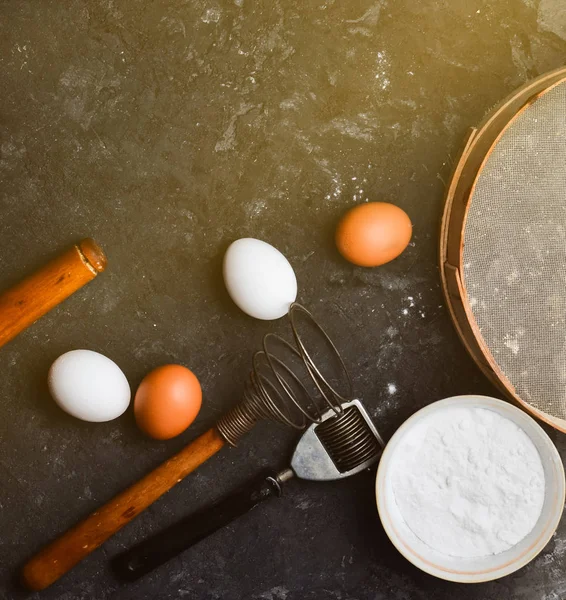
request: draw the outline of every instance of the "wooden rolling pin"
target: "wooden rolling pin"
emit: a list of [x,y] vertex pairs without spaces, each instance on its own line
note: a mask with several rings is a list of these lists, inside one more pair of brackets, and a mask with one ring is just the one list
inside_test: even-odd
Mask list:
[[22,576],[24,585],[34,591],[42,590],[53,583],[156,500],[223,447],[225,443],[216,428],[212,428],[135,484],[114,498],[39,552],[23,567]]
[[0,348],[34,322],[91,280],[106,268],[106,258],[100,247],[91,239],[85,239],[0,295]]

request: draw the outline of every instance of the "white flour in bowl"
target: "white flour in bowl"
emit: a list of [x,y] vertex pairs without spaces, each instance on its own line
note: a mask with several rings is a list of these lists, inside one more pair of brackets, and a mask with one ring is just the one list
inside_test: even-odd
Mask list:
[[396,459],[392,466],[395,501],[406,524],[419,539],[433,549],[445,555],[463,558],[481,557],[502,552],[516,544],[531,532],[540,516],[545,496],[544,470],[537,449],[524,431],[513,422],[488,409],[452,407],[431,415],[407,433],[396,451]]

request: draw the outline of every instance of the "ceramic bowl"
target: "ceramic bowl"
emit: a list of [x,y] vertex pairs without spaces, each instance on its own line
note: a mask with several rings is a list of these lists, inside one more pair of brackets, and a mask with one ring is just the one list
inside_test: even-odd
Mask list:
[[[384,450],[377,473],[376,486],[377,508],[386,533],[399,552],[413,564],[431,575],[454,582],[473,583],[492,580],[508,575],[529,563],[546,545],[556,530],[562,514],[565,497],[565,483],[564,470],[561,459],[553,443],[538,423],[524,412],[507,402],[488,397],[471,395],[455,397],[435,402],[412,415],[395,433]],[[523,540],[502,553],[476,558],[458,558],[441,554],[428,546],[415,536],[405,523],[395,501],[392,486],[392,473],[396,450],[403,439],[425,418],[454,406],[487,409],[493,411],[517,424],[530,438],[539,452],[545,475],[545,498],[541,514],[534,528]]]

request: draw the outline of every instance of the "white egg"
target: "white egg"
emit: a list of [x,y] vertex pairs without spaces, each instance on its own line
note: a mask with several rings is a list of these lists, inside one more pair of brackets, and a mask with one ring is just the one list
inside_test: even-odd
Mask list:
[[50,369],[48,377],[48,383],[51,394],[58,405],[65,411],[71,415],[82,420],[93,422],[105,422],[119,417],[127,408],[130,402],[131,393],[129,384],[123,372],[113,361],[101,354],[90,350],[81,349],[67,352],[55,360]]
[[260,240],[252,238],[242,238],[232,243],[226,252],[224,259],[223,270],[225,285],[231,297],[238,307],[250,316],[264,320],[270,320],[277,319],[287,314],[290,305],[295,301],[297,294],[297,280],[292,267],[284,255],[272,246]]

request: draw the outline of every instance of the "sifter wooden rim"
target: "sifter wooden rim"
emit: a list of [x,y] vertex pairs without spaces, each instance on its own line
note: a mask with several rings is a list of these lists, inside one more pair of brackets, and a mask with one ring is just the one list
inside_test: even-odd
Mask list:
[[512,122],[527,108],[540,97],[562,82],[566,81],[566,67],[562,67],[538,77],[519,88],[494,108],[476,128],[470,128],[454,167],[446,192],[440,235],[440,268],[443,291],[450,314],[458,334],[468,352],[482,371],[494,385],[528,412],[566,434],[566,420],[551,416],[535,408],[521,398],[496,362],[482,336],[468,301],[462,275],[465,225],[470,203],[476,183],[488,158],[502,135]]

